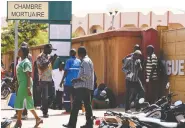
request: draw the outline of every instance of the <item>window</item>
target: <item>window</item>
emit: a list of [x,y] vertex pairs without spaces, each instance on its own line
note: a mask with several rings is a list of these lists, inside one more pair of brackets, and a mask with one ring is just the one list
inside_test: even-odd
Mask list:
[[95,28],[92,33],[97,33],[97,30]]

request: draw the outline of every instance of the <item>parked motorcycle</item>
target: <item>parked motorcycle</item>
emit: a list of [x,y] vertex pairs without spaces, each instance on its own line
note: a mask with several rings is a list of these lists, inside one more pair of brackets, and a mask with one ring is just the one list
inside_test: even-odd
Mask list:
[[[168,96],[164,96],[160,99],[154,104],[150,105],[149,103],[148,106],[141,110],[141,113],[138,114],[139,116],[150,117],[164,120],[170,122],[180,122],[180,120],[185,119],[185,104],[182,103],[182,101],[176,101],[173,106],[171,102],[173,96],[176,96],[176,94],[171,93],[169,87],[169,83],[166,88],[167,89],[169,89],[169,92]],[[144,99],[142,97],[139,101],[140,104],[144,103]]]
[[15,91],[15,83],[17,82],[13,81],[13,78],[7,77],[5,78],[3,78],[1,82],[1,99],[6,99],[10,93],[16,92]]
[[[110,111],[108,111],[104,114],[112,116],[117,116],[118,118],[122,120],[122,125],[120,126],[119,124],[119,128],[185,128],[185,120],[181,120],[179,123],[173,122],[166,122],[159,120],[161,119],[156,119],[148,117],[143,117],[137,118],[139,117],[132,117],[126,114],[117,113]],[[105,122],[102,122],[100,126],[106,126]],[[98,128],[102,128],[104,127],[100,127]],[[115,127],[113,128],[118,128],[116,127]]]
[[164,96],[157,101],[153,104],[151,106],[148,102],[144,102],[144,98],[139,99],[139,102],[142,107],[143,107],[140,112],[147,113],[147,112],[151,112],[155,109],[159,108],[159,107],[164,105],[167,104],[171,104],[172,98],[172,97],[177,96],[177,95],[170,92],[170,84],[168,83],[167,82],[166,89],[167,90],[169,90],[168,93],[168,95],[166,96]]
[[10,126],[12,122],[13,121],[6,118],[4,119],[2,119],[1,122],[1,128],[10,128]]

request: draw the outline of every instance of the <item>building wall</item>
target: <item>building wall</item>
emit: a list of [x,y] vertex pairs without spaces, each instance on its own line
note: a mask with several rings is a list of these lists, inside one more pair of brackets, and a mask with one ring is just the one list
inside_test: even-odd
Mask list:
[[156,29],[158,25],[165,26],[167,26],[167,12],[163,15],[157,15],[154,13],[152,13],[151,26],[151,27]]
[[88,24],[89,20],[88,19],[88,15],[87,15],[84,17],[77,17],[74,15],[72,15],[72,31],[74,32],[79,28],[77,27],[82,27],[86,34],[88,34],[89,28]]
[[[165,58],[167,60],[185,60],[185,29],[179,29],[177,30],[171,30],[162,32],[161,40],[162,42]],[[169,77],[170,81],[171,89],[175,94],[178,94],[178,96],[174,97],[173,101],[179,100],[183,100],[181,101],[185,102],[185,75],[179,76],[181,75],[170,75]],[[184,72],[185,72],[185,69],[181,70]],[[185,63],[183,66],[185,67]]]
[[[114,23],[114,27],[115,29],[119,29],[125,26],[131,25],[137,27],[141,27],[142,25],[154,28],[155,30],[158,25],[163,26],[167,26],[174,23],[176,24],[178,23],[184,27],[185,27],[185,13],[181,14],[173,14],[173,13],[168,11],[161,15],[156,14],[153,12],[149,12],[149,13],[145,15],[141,12],[118,12],[118,13],[115,17]],[[88,33],[87,33],[93,25],[98,25],[102,27],[104,31],[109,31],[107,30],[111,27],[112,21],[112,16],[106,13],[94,13],[96,14],[90,13],[92,14],[88,14],[84,17],[77,17],[73,15],[72,27],[72,31],[75,32],[78,27],[80,26],[84,29],[86,34],[90,34]],[[176,28],[180,28],[179,25],[173,25],[172,29]]]
[[174,14],[171,12],[169,12],[169,23],[178,23],[184,26],[185,28],[185,14]]
[[150,25],[150,13],[149,13],[145,15],[143,13],[139,13],[139,27],[140,27],[144,24],[148,25],[149,27]]
[[118,97],[118,101],[119,103],[123,103],[123,99],[125,91],[125,76],[123,72],[122,71],[122,59],[127,55],[133,51],[133,48],[136,43],[141,45],[142,40],[141,35],[141,31],[108,31],[110,32],[101,33],[73,39],[72,43],[72,47],[77,49],[78,47],[82,45],[86,47],[89,56],[92,60],[94,64],[95,71],[97,76],[97,82],[98,84],[102,83],[106,83],[114,92]]

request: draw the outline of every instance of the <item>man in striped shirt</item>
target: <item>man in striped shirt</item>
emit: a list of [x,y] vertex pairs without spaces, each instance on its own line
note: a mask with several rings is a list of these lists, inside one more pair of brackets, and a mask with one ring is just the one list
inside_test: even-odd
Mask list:
[[[140,50],[136,50],[133,55],[134,56],[129,57],[124,65],[123,70],[126,74],[126,95],[125,106],[125,110],[126,112],[130,112],[130,107],[129,98],[131,91],[132,87],[139,95],[139,97],[143,97],[144,90],[143,89],[141,84],[140,84],[139,71],[142,70],[141,59],[140,61],[141,52]],[[137,101],[136,106],[136,110],[140,109],[139,108],[139,105]]]
[[63,125],[64,127],[71,128],[76,128],[76,125],[78,113],[80,108],[81,108],[82,102],[83,100],[86,112],[86,123],[83,127],[82,125],[81,128],[93,128],[93,123],[92,116],[93,116],[91,104],[91,93],[94,88],[94,68],[93,63],[89,57],[88,56],[85,47],[83,47],[81,46],[78,50],[78,55],[81,61],[81,67],[80,65],[79,73],[77,78],[72,80],[73,85],[75,93],[72,109],[69,121],[67,125]]
[[148,45],[147,48],[147,53],[146,68],[146,83],[147,81],[146,90],[146,94],[147,92],[146,97],[149,99],[147,99],[150,103],[154,103],[158,96],[157,97],[158,92],[157,94],[158,84],[159,84],[158,81],[158,74],[157,70],[158,66],[158,61],[157,57],[154,52],[154,47],[152,45]]

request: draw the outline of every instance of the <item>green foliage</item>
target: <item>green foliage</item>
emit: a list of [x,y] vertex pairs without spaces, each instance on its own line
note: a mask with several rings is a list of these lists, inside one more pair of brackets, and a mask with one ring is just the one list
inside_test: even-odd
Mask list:
[[[48,25],[46,24],[30,23],[30,22],[26,20],[21,20],[23,21],[19,21],[18,30],[18,41],[19,47],[22,42],[26,42],[30,45],[28,46],[35,46],[41,44],[47,43],[48,39],[48,34],[46,29],[48,28]],[[15,22],[9,22],[7,27],[2,28],[1,39],[2,44],[3,44],[7,45],[1,48],[2,52],[6,52],[14,49],[14,42],[15,32],[14,30]]]
[[78,37],[78,34],[74,32],[73,34],[72,32],[72,38],[74,38]]

